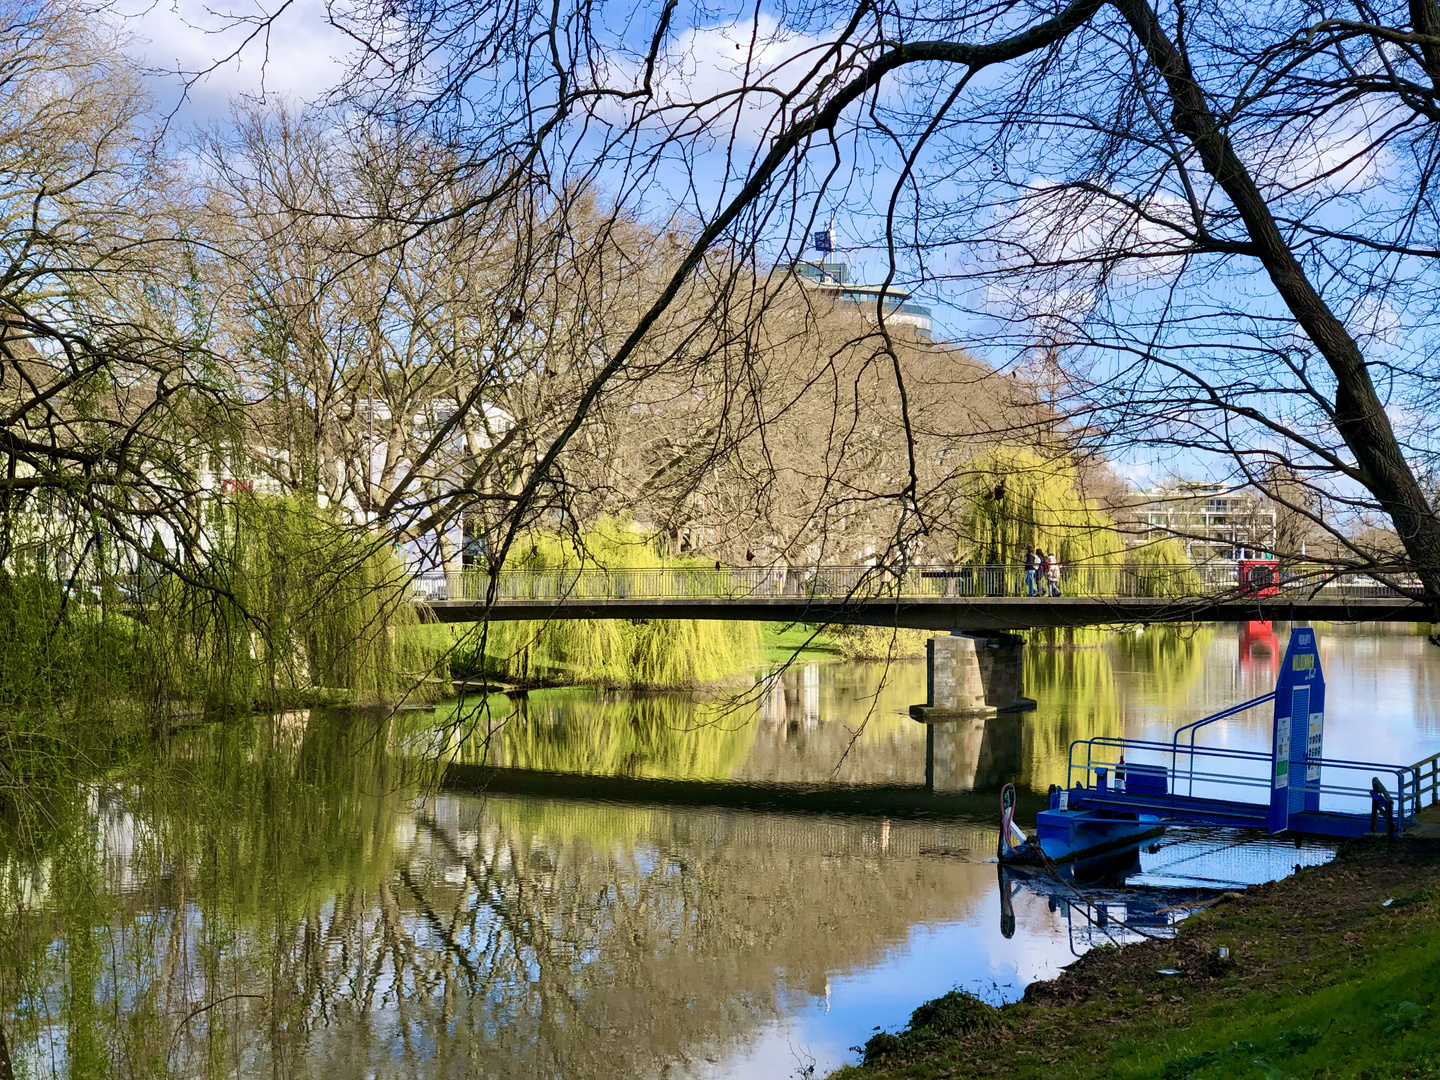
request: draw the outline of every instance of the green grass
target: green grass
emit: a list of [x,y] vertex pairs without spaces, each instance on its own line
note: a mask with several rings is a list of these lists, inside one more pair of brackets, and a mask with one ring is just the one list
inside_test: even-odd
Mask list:
[[807,624],[764,623],[762,627],[762,660],[765,665],[772,666],[783,664],[794,658],[797,662],[836,658],[841,655],[833,635],[826,630]]
[[[1440,1077],[1440,902],[1440,868],[1431,856],[1419,862],[1390,852],[1371,853],[1305,871],[1188,920],[1179,940],[1094,950],[1053,983],[1032,986],[1026,1001],[993,1011],[993,1023],[949,1036],[924,1022],[875,1047],[887,1056],[882,1066],[841,1070],[844,1077],[1003,1077],[1063,1080],[1104,1077],[1119,1080],[1380,1080]],[[1232,949],[1233,964],[1221,968],[1210,958],[1221,943]],[[1159,976],[1158,968],[1183,969],[1182,976]]]

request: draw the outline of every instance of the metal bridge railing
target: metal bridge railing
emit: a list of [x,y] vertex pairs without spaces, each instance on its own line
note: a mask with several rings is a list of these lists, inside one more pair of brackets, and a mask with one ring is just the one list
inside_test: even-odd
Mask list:
[[[900,569],[859,566],[718,567],[502,570],[494,578],[496,600],[701,599],[791,598],[798,599],[971,598],[1024,596],[1027,592],[1023,568],[1016,566],[913,565]],[[1074,564],[1063,569],[1059,588],[1063,596],[1083,598],[1195,598],[1281,596],[1351,599],[1401,597],[1396,588],[1356,575],[1335,576],[1322,567],[1299,564],[1282,568],[1271,590],[1240,583],[1234,565],[1189,566],[1101,565]],[[449,573],[422,573],[413,580],[416,599],[484,602],[489,594],[492,575],[480,569]]]

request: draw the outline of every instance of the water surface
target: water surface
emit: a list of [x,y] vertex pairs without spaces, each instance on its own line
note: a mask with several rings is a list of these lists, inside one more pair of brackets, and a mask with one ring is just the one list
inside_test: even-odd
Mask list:
[[[526,1077],[784,1077],[843,1064],[875,1028],[900,1026],[918,1003],[957,986],[996,1001],[1011,1000],[1094,944],[1174,923],[1173,899],[1268,879],[1329,856],[1326,848],[1205,831],[1175,832],[1140,853],[1127,887],[1068,888],[999,871],[993,815],[956,813],[988,802],[1004,779],[1038,792],[1063,779],[1070,740],[1104,734],[1166,739],[1178,725],[1273,686],[1278,643],[1261,628],[1225,626],[1113,639],[1102,648],[1027,652],[1026,690],[1040,702],[1035,713],[939,728],[933,747],[934,813],[798,814],[664,802],[649,781],[688,781],[722,790],[853,788],[923,796],[926,732],[906,711],[924,697],[924,665],[803,664],[750,702],[561,690],[403,714],[388,721],[320,709],[199,730],[75,789],[38,845],[5,853],[5,889],[17,916],[1,930],[0,992],[10,1045],[26,1076]],[[1440,750],[1433,687],[1440,682],[1440,652],[1406,629],[1334,630],[1320,633],[1328,683],[1327,754],[1412,761]],[[505,794],[443,778],[440,759],[502,766],[508,775],[625,776],[636,781],[613,798]],[[1226,745],[1265,750],[1269,723],[1260,713],[1219,726],[1209,736]]]

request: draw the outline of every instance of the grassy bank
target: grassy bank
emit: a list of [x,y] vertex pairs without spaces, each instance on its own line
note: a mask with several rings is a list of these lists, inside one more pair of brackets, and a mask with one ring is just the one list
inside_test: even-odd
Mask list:
[[763,663],[768,666],[784,664],[793,660],[798,663],[827,659],[837,659],[841,654],[834,635],[828,630],[806,624],[762,623],[762,653]]
[[[956,993],[922,1007],[899,1037],[876,1037],[866,1046],[869,1065],[840,1071],[847,1080],[869,1077],[1127,1078],[1165,1080],[1249,1078],[1256,1080],[1415,1080],[1440,1076],[1440,850],[1405,843],[1353,849],[1332,864],[1306,869],[1283,881],[1252,888],[1187,921],[1177,939],[1092,950],[1057,980],[1030,986],[1023,1001],[997,1010]],[[1229,962],[1216,959],[1217,946],[1230,949]],[[1161,969],[1180,969],[1181,975],[1160,975]]]

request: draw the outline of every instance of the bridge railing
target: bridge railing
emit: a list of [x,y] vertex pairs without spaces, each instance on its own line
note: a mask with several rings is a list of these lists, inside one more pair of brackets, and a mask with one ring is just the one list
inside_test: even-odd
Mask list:
[[[732,567],[624,568],[602,569],[506,569],[495,576],[496,601],[566,601],[644,599],[792,599],[971,598],[1026,596],[1027,590],[1024,568],[1012,565],[913,565],[900,569],[869,566],[746,566]],[[1272,588],[1260,590],[1240,582],[1234,565],[1074,565],[1063,568],[1059,586],[1062,596],[1086,598],[1158,598],[1316,596],[1339,599],[1387,598],[1401,596],[1396,589],[1360,575],[1335,575],[1324,567],[1299,564],[1282,569]],[[427,601],[486,601],[491,585],[491,574],[481,569],[450,573],[421,573],[412,582],[415,597]],[[1041,593],[1049,591],[1043,579],[1036,586]]]

